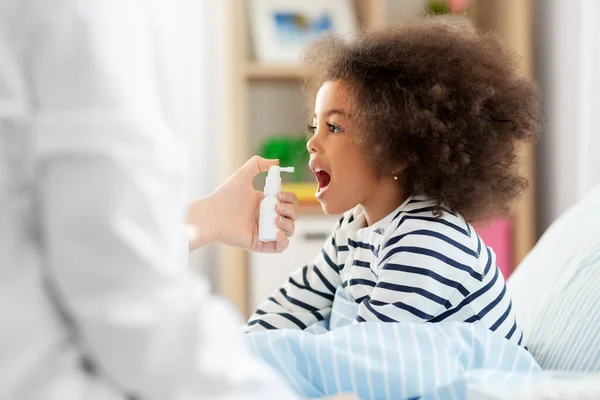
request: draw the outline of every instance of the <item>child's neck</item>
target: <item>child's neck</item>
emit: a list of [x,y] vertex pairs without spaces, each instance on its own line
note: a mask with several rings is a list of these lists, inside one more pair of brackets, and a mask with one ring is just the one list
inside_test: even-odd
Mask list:
[[365,214],[367,226],[371,226],[384,218],[398,208],[399,206],[405,202],[409,195],[404,188],[395,181],[391,180],[380,183],[377,189],[369,198],[369,199],[361,204]]

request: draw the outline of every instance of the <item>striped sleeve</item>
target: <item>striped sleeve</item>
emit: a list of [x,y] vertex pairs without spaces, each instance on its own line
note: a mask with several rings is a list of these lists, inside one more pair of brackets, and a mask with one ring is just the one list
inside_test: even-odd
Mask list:
[[357,322],[376,321],[413,323],[426,322],[454,306],[453,302],[468,295],[466,280],[481,278],[471,267],[476,257],[474,251],[461,243],[461,238],[456,238],[438,223],[434,222],[407,232],[398,234],[387,242],[379,262],[379,271],[374,288],[370,296],[362,300],[356,319]]
[[328,319],[331,312],[334,296],[337,289],[341,283],[335,238],[333,234],[326,242],[313,263],[307,265],[293,273],[282,287],[277,290],[265,301],[261,304],[256,312],[251,317],[245,328],[246,332],[251,332],[269,329],[298,329],[303,330],[314,323]]

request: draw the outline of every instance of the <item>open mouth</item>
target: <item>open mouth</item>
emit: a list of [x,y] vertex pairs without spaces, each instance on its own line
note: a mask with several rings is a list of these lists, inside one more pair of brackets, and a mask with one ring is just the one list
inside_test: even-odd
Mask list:
[[320,168],[316,168],[312,171],[314,172],[318,182],[318,187],[317,191],[315,195],[317,199],[321,198],[325,193],[329,186],[331,182],[331,178],[330,174],[326,171]]

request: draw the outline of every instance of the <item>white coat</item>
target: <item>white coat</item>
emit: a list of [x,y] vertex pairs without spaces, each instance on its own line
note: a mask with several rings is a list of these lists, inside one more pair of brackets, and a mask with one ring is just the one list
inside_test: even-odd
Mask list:
[[152,24],[139,1],[107,0],[0,0],[0,399],[235,399],[268,398],[283,399],[293,397],[271,372],[248,354],[241,336],[241,328],[231,309],[211,297],[206,284],[193,278],[187,267],[187,243],[184,222],[185,217],[184,170],[176,137],[166,124]]

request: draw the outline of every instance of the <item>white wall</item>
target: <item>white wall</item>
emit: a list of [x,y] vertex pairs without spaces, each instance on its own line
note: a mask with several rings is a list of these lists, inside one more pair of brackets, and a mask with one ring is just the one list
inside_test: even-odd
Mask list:
[[[158,16],[161,30],[163,60],[169,88],[168,102],[174,117],[173,123],[184,140],[189,160],[189,198],[194,199],[211,193],[219,183],[220,177],[219,163],[220,135],[219,118],[216,117],[223,85],[222,66],[223,60],[222,47],[219,42],[225,28],[220,23],[224,5],[223,1],[191,0],[147,0]],[[218,272],[212,267],[217,265],[217,250],[209,247],[195,252],[190,258],[190,264],[208,275],[213,281]]]
[[537,170],[539,231],[543,232],[553,220],[600,181],[600,84],[600,28],[596,27],[600,12],[600,2],[593,0],[536,0],[534,9],[536,13],[536,70],[542,90],[543,111],[548,119],[539,144]]

